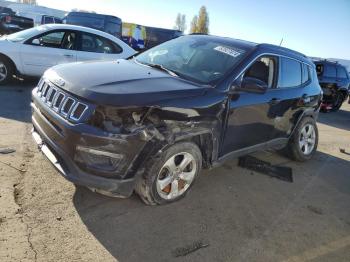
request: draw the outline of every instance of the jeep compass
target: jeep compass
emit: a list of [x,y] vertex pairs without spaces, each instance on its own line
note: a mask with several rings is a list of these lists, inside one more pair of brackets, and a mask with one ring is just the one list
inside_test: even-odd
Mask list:
[[316,120],[320,107],[322,92],[317,80],[315,65],[304,55],[288,49],[268,44],[257,44],[240,40],[203,35],[188,35],[169,41],[126,60],[91,62],[59,65],[47,70],[32,93],[32,108],[33,136],[42,151],[65,178],[74,183],[85,186],[96,192],[112,196],[128,197],[135,191],[145,203],[150,205],[170,203],[184,197],[203,168],[214,167],[225,161],[260,150],[271,148],[285,150],[291,158],[300,161],[309,160],[316,151],[318,140]]

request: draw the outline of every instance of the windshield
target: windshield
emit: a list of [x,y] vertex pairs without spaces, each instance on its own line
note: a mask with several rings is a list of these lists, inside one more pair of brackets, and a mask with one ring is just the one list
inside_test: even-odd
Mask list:
[[162,44],[140,54],[135,58],[137,62],[148,65],[159,65],[175,73],[180,77],[202,84],[206,84],[213,85],[223,78],[223,76],[237,65],[243,57],[243,55],[246,51],[219,40],[205,38],[197,36],[188,36],[184,37],[181,37]]
[[11,34],[6,36],[6,39],[13,42],[20,42],[27,39],[32,37],[45,31],[46,31],[46,27],[45,27],[40,26],[36,27],[25,30],[15,33]]

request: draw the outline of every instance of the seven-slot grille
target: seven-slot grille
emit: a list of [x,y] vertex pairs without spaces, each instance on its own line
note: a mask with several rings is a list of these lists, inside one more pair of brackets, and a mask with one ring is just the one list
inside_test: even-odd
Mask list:
[[75,121],[79,121],[82,117],[84,113],[88,108],[88,106],[80,101],[57,88],[53,85],[48,83],[41,79],[38,85],[37,93],[40,98],[51,108],[56,112],[65,118],[71,120]]

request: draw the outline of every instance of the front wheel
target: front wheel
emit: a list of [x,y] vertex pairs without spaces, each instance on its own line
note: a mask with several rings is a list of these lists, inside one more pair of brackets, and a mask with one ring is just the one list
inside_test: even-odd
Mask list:
[[9,60],[1,56],[0,57],[0,85],[2,85],[6,84],[11,80],[12,80],[14,72],[14,68],[12,64],[8,61]]
[[317,127],[316,122],[312,117],[306,117],[301,120],[289,141],[287,148],[288,155],[294,160],[303,162],[308,160],[312,158],[317,149],[318,143],[318,131]]
[[197,145],[191,142],[182,142],[173,145],[161,153],[159,157],[150,161],[143,176],[137,181],[135,190],[142,200],[149,205],[165,204],[177,201],[185,196],[193,184],[202,167],[202,157],[201,152]]

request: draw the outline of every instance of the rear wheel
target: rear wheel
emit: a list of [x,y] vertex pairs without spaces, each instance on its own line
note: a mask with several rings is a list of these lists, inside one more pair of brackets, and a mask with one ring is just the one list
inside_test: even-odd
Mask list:
[[2,85],[6,84],[11,80],[12,80],[14,72],[14,67],[9,60],[1,56],[0,57],[0,85]]
[[193,184],[195,179],[201,170],[202,162],[202,155],[197,145],[190,142],[182,142],[169,147],[168,149],[161,153],[160,157],[151,161],[146,169],[145,173],[137,182],[135,190],[144,202],[149,205],[165,204],[177,201],[178,200],[185,196]]
[[287,148],[287,152],[289,156],[294,160],[303,162],[308,160],[312,158],[317,149],[318,143],[318,131],[316,123],[314,119],[310,117],[306,117],[301,120],[296,129],[288,144]]
[[341,92],[336,92],[336,94],[334,96],[332,104],[332,111],[335,112],[339,110],[342,105],[343,101],[344,103],[345,98],[344,94]]

